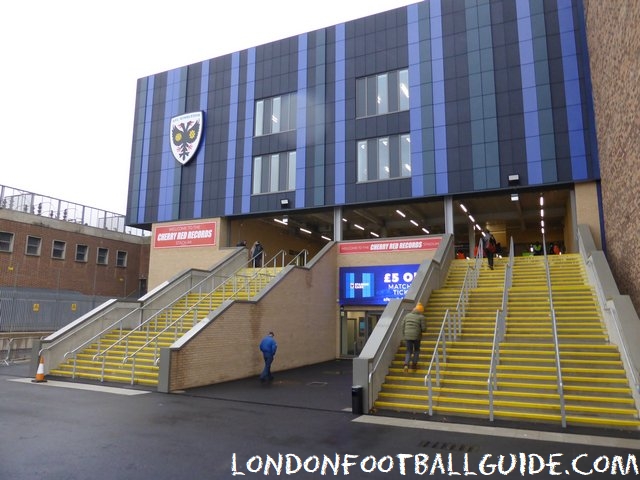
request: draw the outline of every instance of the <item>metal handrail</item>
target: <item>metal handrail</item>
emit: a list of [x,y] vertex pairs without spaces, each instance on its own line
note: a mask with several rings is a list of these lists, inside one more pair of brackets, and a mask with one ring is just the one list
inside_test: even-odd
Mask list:
[[439,388],[440,382],[440,360],[439,347],[442,342],[443,359],[446,363],[446,344],[447,340],[451,340],[455,341],[462,332],[461,328],[462,320],[466,312],[466,307],[469,297],[469,289],[477,287],[477,281],[482,260],[480,247],[478,249],[478,255],[474,267],[468,266],[458,300],[455,313],[451,315],[449,308],[445,312],[438,337],[434,346],[434,350],[430,364],[424,379],[424,384],[428,389],[428,409],[430,417],[433,413],[433,397],[432,372],[435,362],[436,378],[436,384]]
[[[256,293],[264,288],[277,274],[277,261],[279,256],[282,260],[283,268],[290,265],[297,265],[300,258],[303,258],[305,263],[308,254],[308,250],[304,250],[299,253],[286,265],[284,265],[284,251],[280,251],[275,255],[262,267],[246,280],[242,283],[242,287],[234,291],[228,296],[222,296],[227,300],[231,299],[237,296],[241,291],[255,287],[253,280],[260,279]],[[123,355],[122,364],[132,359],[131,382],[133,385],[135,377],[135,367],[137,355],[154,342],[154,365],[157,365],[159,358],[158,348],[161,335],[175,326],[193,310],[194,310],[194,326],[197,322],[197,318],[200,311],[195,308],[204,299],[201,299],[177,319],[163,329],[132,353]],[[205,296],[211,299],[215,290]],[[174,342],[177,337],[177,328],[175,329]],[[103,356],[103,366],[105,360],[106,356]],[[211,301],[208,308],[210,312],[211,306]],[[223,282],[218,288],[226,283]],[[270,268],[273,272],[269,273]],[[228,280],[235,280],[231,278]]]
[[[173,309],[190,294],[197,292],[201,297],[202,293],[202,286],[217,276],[217,272],[212,272],[185,292],[179,297],[153,314],[147,319],[136,327],[125,334],[120,336],[115,342],[106,349],[101,352],[98,344],[98,352],[93,356],[94,362],[98,356],[102,356],[126,339],[125,355],[128,355],[128,338],[132,333],[146,328],[148,335],[150,324],[158,319],[162,315],[171,315]],[[224,280],[204,297],[209,298],[210,302],[209,306],[211,306],[211,299],[218,288],[223,289],[223,294],[230,280],[234,281],[241,277],[240,273],[251,261],[250,259],[247,264],[237,269],[228,276],[219,276]],[[144,310],[144,306],[135,310],[128,315]],[[77,347],[74,351],[78,351],[82,347],[87,346],[87,341],[81,347]],[[98,335],[104,335],[110,327],[108,327]],[[238,287],[234,284],[231,291],[235,291]],[[119,322],[115,322],[111,327],[111,329]],[[189,280],[185,278],[183,281]],[[274,258],[278,255],[277,253]]]
[[489,417],[490,421],[494,421],[494,391],[498,389],[497,376],[497,367],[499,363],[500,355],[500,343],[504,340],[504,336],[506,332],[506,318],[508,314],[508,293],[512,283],[514,255],[514,249],[513,236],[510,240],[509,259],[505,270],[504,285],[501,308],[496,311],[496,316],[489,374],[487,382],[489,405]]
[[557,375],[557,388],[560,402],[561,418],[562,427],[566,428],[566,419],[565,402],[563,384],[560,359],[559,344],[557,330],[557,322],[555,310],[553,304],[553,298],[550,271],[545,237],[543,233],[543,239],[544,261],[545,265],[549,298],[550,310],[555,352],[555,359]]

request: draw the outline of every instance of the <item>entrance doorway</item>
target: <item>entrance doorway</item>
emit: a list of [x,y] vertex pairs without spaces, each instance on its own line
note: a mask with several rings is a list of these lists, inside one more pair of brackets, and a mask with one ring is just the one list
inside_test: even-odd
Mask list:
[[380,318],[383,310],[361,310],[351,309],[347,310],[341,309],[341,356],[348,357],[354,357],[359,355]]

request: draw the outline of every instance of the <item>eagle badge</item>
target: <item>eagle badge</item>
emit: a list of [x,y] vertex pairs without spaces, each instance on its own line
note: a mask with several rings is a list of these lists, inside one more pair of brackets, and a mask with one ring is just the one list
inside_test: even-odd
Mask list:
[[172,118],[170,124],[171,146],[171,150],[175,159],[180,163],[184,165],[194,157],[201,139],[201,135],[203,123],[203,111],[197,111],[183,114]]

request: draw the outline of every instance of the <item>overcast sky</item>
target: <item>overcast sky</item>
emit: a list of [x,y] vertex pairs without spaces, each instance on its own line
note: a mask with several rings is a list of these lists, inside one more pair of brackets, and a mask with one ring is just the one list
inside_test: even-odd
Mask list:
[[126,209],[136,82],[139,78],[283,38],[413,3],[415,0],[253,0],[217,1],[118,0],[104,1],[36,0],[4,2],[0,19],[0,125],[4,150],[0,157],[0,184],[122,214]]

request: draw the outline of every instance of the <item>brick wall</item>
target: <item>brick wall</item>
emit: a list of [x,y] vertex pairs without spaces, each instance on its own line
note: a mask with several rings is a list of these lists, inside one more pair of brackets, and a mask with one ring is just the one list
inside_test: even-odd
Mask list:
[[[111,297],[121,297],[138,293],[139,279],[147,277],[148,271],[149,239],[72,223],[4,209],[0,209],[0,231],[14,234],[13,252],[0,252],[0,286],[10,287],[76,291],[84,294]],[[25,255],[28,236],[41,238],[41,250],[39,255]],[[66,242],[64,259],[52,258],[52,246],[54,241]],[[88,249],[87,262],[75,261],[76,245],[86,245]],[[97,265],[97,248],[108,248],[108,261],[106,265]],[[117,250],[127,252],[127,267],[116,267]]]
[[640,309],[640,54],[640,2],[633,0],[585,0],[586,19],[599,154],[600,158],[602,195],[605,229],[605,251],[621,293],[630,296],[636,309]]
[[334,359],[338,356],[339,336],[339,313],[336,301],[337,289],[335,270],[336,260],[335,247],[315,263],[312,269],[297,267],[270,289],[269,293],[255,302],[237,301],[207,324],[203,323],[201,331],[187,342],[181,349],[172,351],[170,357],[169,391],[239,379],[259,374],[263,367],[263,360],[257,346],[264,335],[273,330],[278,344],[278,352],[272,368],[273,372]]

